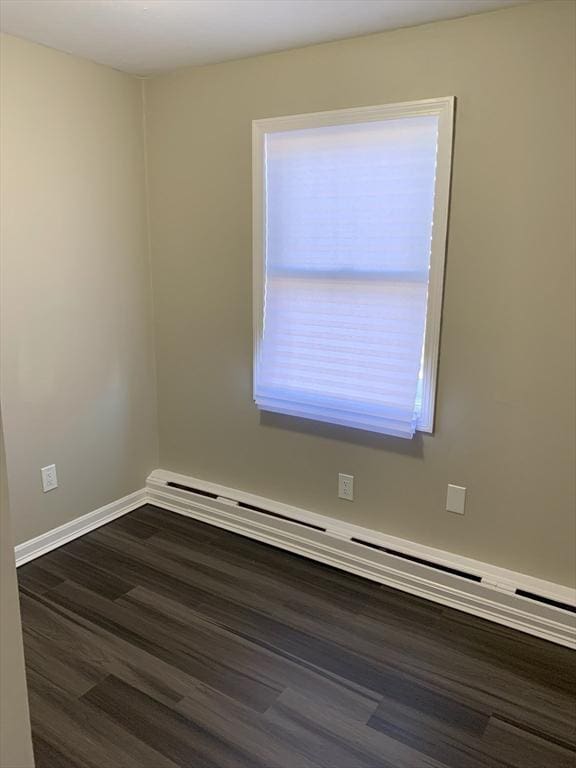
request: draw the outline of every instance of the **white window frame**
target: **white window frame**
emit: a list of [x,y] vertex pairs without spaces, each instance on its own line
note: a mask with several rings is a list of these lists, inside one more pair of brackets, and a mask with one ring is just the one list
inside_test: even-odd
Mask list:
[[432,99],[254,120],[252,124],[253,236],[253,291],[254,377],[259,357],[263,332],[266,259],[266,185],[265,138],[268,133],[422,116],[438,115],[438,137],[435,191],[428,290],[427,312],[422,371],[422,394],[420,416],[416,427],[419,432],[434,433],[437,378],[450,193],[455,96]]

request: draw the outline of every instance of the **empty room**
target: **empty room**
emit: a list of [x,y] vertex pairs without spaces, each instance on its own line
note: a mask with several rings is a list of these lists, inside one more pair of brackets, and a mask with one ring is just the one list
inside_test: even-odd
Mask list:
[[0,0],[0,479],[1,485],[0,768],[576,768],[576,0]]

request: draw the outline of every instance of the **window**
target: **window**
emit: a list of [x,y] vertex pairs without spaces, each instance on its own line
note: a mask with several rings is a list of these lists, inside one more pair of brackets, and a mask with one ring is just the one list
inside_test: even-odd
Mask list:
[[254,400],[261,409],[408,438],[417,430],[433,431],[452,144],[453,98],[424,101],[254,121],[253,126],[254,219]]

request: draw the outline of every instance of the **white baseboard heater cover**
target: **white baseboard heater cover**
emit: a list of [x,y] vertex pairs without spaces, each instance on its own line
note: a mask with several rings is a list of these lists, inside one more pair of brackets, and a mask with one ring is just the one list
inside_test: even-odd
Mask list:
[[251,494],[197,479],[157,469],[148,479],[147,486],[150,503],[298,554],[379,582],[570,647],[576,647],[576,590],[505,569],[367,529]]

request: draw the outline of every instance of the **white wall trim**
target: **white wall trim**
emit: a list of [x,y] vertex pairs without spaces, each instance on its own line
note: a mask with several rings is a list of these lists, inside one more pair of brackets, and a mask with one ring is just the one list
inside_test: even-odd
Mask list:
[[[576,591],[567,587],[362,527],[249,493],[165,470],[155,470],[147,479],[146,487],[15,547],[16,565],[20,566],[147,503],[309,558],[395,588],[571,648],[576,648],[576,614],[517,595],[514,590],[520,589],[560,603],[576,606]],[[481,581],[473,581],[355,543],[354,538],[476,576]],[[318,530],[239,506],[238,501],[327,530]],[[214,498],[167,486],[170,481],[215,494]]]
[[[160,507],[307,557],[384,584],[569,647],[576,647],[576,614],[514,594],[516,589],[521,589],[561,603],[576,606],[576,591],[564,586],[364,528],[245,492],[164,470],[156,470],[147,478],[148,502]],[[351,542],[352,537],[478,576],[482,581],[473,581]],[[293,518],[298,521],[326,528],[326,532],[304,527],[290,521],[272,517],[238,506],[237,502],[242,502]],[[168,486],[166,482],[174,482],[214,494],[218,498],[210,498]]]
[[123,515],[147,503],[148,495],[146,489],[142,489],[75,519],[36,537],[20,544],[15,547],[16,565],[20,566],[70,541]]

